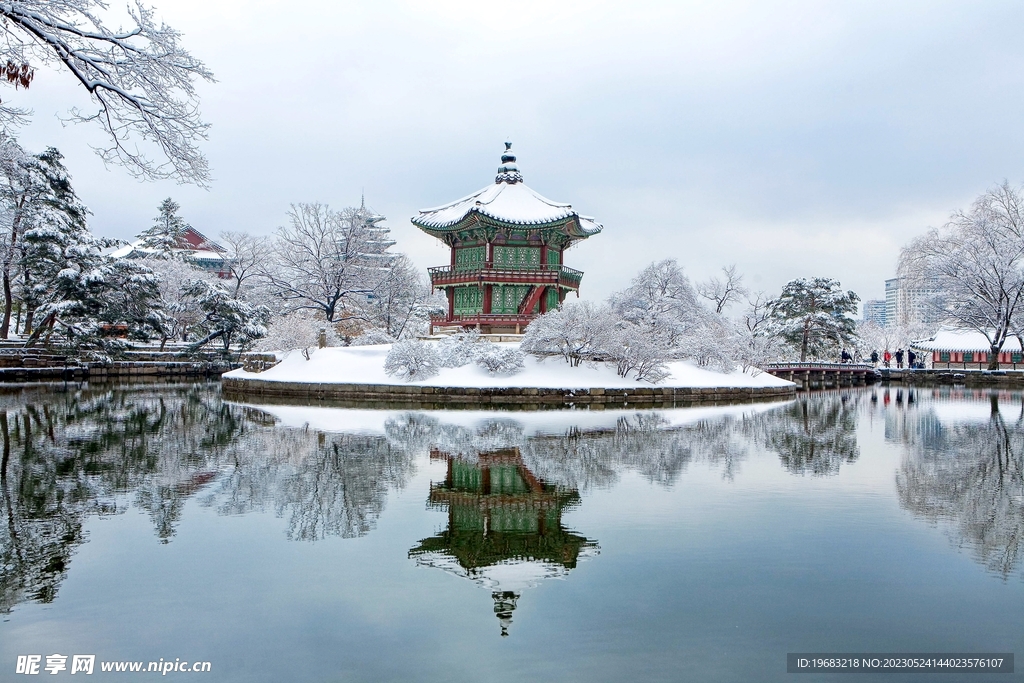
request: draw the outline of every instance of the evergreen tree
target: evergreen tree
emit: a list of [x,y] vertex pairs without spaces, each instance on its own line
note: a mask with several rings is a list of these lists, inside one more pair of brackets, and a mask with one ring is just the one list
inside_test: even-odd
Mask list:
[[772,331],[799,349],[801,363],[809,356],[824,357],[837,355],[841,346],[854,344],[856,338],[855,321],[849,316],[856,313],[859,297],[852,291],[843,291],[839,282],[828,278],[800,279],[787,283],[779,297],[770,303]]
[[142,248],[153,252],[150,256],[154,258],[173,258],[185,245],[183,239],[185,233],[190,227],[178,214],[180,207],[172,198],[168,197],[158,206],[159,214],[155,219],[152,226],[139,234]]
[[[158,309],[157,279],[147,267],[132,260],[112,258],[103,253],[115,242],[95,238],[86,227],[87,211],[76,196],[58,151],[50,149],[35,157],[34,169],[46,190],[30,218],[22,239],[19,263],[22,275],[23,298],[28,312],[25,331],[31,333],[27,345],[33,345],[45,331],[48,336],[56,332],[70,347],[114,351],[123,344],[111,331],[123,332],[128,338],[148,339],[161,325]],[[32,315],[40,321],[32,331]]]
[[233,343],[244,348],[267,333],[266,326],[270,313],[267,307],[250,303],[232,296],[221,283],[197,279],[192,282],[183,289],[183,294],[193,299],[204,315],[203,319],[196,327],[196,333],[202,335],[192,346],[196,349],[216,339],[220,339],[226,355]]
[[14,295],[13,289],[18,276],[25,277],[20,267],[20,256],[24,250],[23,239],[26,231],[44,225],[84,223],[86,212],[71,187],[70,177],[62,162],[62,154],[52,147],[37,155],[28,154],[12,137],[0,135],[0,217],[3,221],[2,254],[0,269],[4,298],[2,318],[0,322],[0,338],[8,338]]

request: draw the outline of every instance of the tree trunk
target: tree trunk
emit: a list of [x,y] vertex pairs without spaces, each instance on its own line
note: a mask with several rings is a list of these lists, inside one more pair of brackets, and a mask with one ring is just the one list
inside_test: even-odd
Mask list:
[[998,370],[999,366],[999,354],[1001,350],[1001,346],[991,345],[988,357],[988,370]]
[[800,362],[805,362],[806,360],[809,341],[810,329],[809,323],[805,323],[803,333],[801,348],[801,353]]
[[56,315],[55,313],[50,313],[43,321],[41,325],[31,333],[25,344],[26,348],[35,344],[42,332],[46,329],[48,325],[52,327],[52,325],[55,319]]
[[0,324],[0,338],[8,339],[9,335],[10,322],[13,305],[13,301],[9,269],[5,269],[2,279],[4,300],[3,318]]
[[26,306],[26,315],[24,325],[22,331],[22,335],[30,335],[33,331],[33,321],[34,309]]

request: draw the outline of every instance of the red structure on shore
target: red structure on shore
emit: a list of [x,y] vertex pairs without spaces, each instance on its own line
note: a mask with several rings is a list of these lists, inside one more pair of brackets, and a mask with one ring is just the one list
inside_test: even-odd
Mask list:
[[509,142],[506,146],[494,183],[462,199],[440,207],[422,210],[411,223],[451,247],[450,264],[429,269],[432,287],[444,290],[448,301],[447,314],[432,319],[432,327],[476,328],[487,333],[520,333],[534,316],[558,307],[568,293],[578,291],[583,273],[564,266],[564,252],[575,243],[600,232],[603,226],[593,219],[579,214],[569,205],[548,200],[525,185]]

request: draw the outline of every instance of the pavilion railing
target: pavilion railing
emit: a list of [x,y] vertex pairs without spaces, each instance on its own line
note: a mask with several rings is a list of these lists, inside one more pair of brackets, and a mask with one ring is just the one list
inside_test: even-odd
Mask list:
[[500,283],[512,281],[546,283],[556,283],[578,289],[584,272],[559,264],[538,264],[525,269],[513,266],[478,264],[453,266],[449,265],[427,268],[432,283],[448,283],[452,281],[470,282],[474,280],[481,282],[489,282],[493,280]]

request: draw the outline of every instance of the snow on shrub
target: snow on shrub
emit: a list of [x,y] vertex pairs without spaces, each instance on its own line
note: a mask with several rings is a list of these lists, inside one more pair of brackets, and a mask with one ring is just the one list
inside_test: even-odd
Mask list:
[[350,346],[358,346],[393,344],[396,340],[384,331],[378,328],[374,328],[364,331],[350,342]]
[[518,348],[503,347],[493,344],[483,344],[481,348],[476,355],[475,361],[478,365],[484,368],[492,375],[514,375],[524,369],[524,355]]
[[473,330],[446,336],[437,345],[437,349],[440,366],[446,368],[455,368],[467,365],[473,361],[481,345],[479,332]]
[[305,359],[309,360],[314,349],[318,346],[321,330],[325,333],[328,346],[337,346],[339,341],[333,326],[317,318],[313,311],[299,310],[278,317],[268,326],[266,335],[258,342],[256,349],[262,351],[282,351],[299,350]]
[[526,331],[521,347],[524,352],[541,357],[561,356],[572,366],[578,366],[584,361],[602,360],[605,342],[613,331],[614,321],[608,308],[604,306],[595,306],[587,302],[566,306],[539,316],[532,321]]
[[412,339],[407,339],[395,342],[385,360],[384,369],[389,376],[396,376],[407,381],[426,379],[437,374],[439,369],[439,360],[437,351],[434,344]]
[[609,360],[615,363],[617,374],[621,377],[628,377],[631,372],[636,380],[657,383],[668,377],[670,373],[667,366],[667,360],[665,352],[649,334],[644,334],[634,326],[626,324],[616,332],[615,343],[609,345]]

